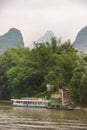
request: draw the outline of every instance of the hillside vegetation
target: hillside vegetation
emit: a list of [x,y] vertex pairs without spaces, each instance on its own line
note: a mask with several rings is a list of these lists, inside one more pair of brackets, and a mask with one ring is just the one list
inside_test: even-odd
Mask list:
[[87,105],[87,55],[79,52],[74,49],[71,44],[69,40],[63,44],[62,45],[61,41],[56,41],[56,39],[52,38],[50,43],[34,43],[34,47],[31,51],[29,48],[17,48],[9,49],[3,53],[0,57],[0,99],[5,99],[5,100],[9,99],[13,97],[17,98],[24,97],[32,97],[39,94],[39,93],[43,93],[46,92],[46,84],[50,84],[54,85],[54,91],[58,91],[58,89],[65,85],[69,88],[69,91],[71,99],[75,104],[86,105]]

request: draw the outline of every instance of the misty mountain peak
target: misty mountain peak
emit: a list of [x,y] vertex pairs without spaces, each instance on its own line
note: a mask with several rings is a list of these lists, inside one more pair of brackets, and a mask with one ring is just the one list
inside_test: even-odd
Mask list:
[[55,36],[53,32],[49,30],[50,31],[45,32],[45,35],[49,36],[52,37],[50,36]]
[[77,35],[75,40],[73,44],[74,47],[79,50],[85,52],[87,52],[87,26],[85,26],[85,27],[81,29]]
[[0,53],[2,53],[9,48],[17,48],[17,45],[21,45],[19,46],[24,47],[24,45],[23,38],[21,33],[18,29],[14,28],[10,28],[12,29],[9,29],[9,31],[3,35],[1,36],[0,37]]
[[19,40],[23,40],[22,34],[21,34],[20,30],[19,30],[15,28],[10,28],[12,29],[8,29],[10,30],[4,35],[8,35],[9,39],[11,38],[11,39],[15,40],[16,37],[17,40],[21,39]]
[[44,42],[50,42],[52,37],[56,37],[52,31],[50,30],[46,32],[45,33],[37,42],[41,43]]
[[13,32],[11,33],[19,31],[18,29],[14,28],[10,28],[8,32]]

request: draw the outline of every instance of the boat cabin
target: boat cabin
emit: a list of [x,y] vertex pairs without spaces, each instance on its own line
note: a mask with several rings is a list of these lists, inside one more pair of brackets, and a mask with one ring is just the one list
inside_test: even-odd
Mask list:
[[39,108],[46,108],[49,104],[50,106],[50,102],[52,101],[41,98],[23,98],[21,99],[11,99],[11,100],[13,104],[13,106],[20,106],[18,107],[22,106],[25,107],[29,107],[34,108],[32,107]]

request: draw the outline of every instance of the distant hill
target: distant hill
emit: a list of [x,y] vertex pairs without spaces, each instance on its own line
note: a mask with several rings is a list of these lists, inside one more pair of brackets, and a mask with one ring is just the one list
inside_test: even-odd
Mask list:
[[55,34],[51,31],[47,31],[41,38],[37,40],[38,43],[49,42],[51,42],[51,38],[54,37],[56,37],[57,40],[58,38],[54,35]]
[[85,52],[87,52],[87,26],[83,28],[82,28],[77,35],[75,40],[73,44],[73,47],[77,49],[78,50]]
[[21,33],[18,29],[14,28],[11,28],[8,32],[1,36],[0,37],[0,54],[7,50],[9,48],[17,48],[18,44],[20,47],[24,47],[24,45],[23,38]]

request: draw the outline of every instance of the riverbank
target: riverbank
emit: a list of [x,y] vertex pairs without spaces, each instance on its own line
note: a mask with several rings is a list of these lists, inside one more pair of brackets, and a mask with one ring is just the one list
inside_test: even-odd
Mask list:
[[0,104],[9,104],[10,106],[11,102],[10,100],[9,100],[0,100]]

